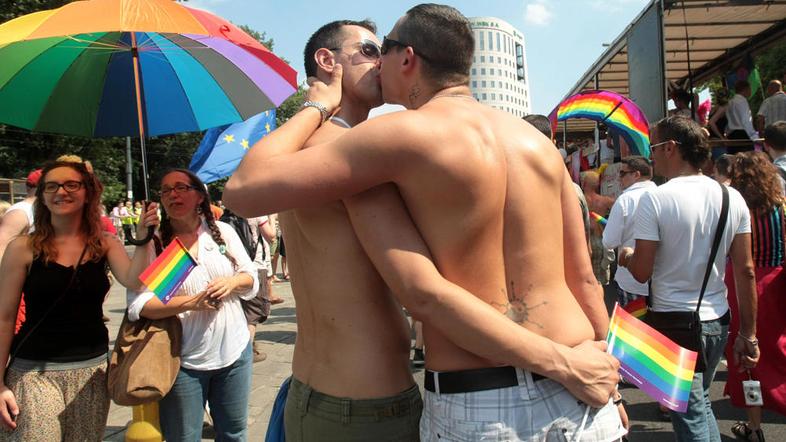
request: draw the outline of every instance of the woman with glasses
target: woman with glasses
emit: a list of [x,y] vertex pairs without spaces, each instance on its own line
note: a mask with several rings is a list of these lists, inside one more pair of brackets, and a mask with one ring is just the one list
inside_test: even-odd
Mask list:
[[[749,371],[740,371],[734,357],[731,338],[726,346],[726,356],[728,364],[728,376],[724,393],[730,396],[733,405],[746,410],[748,420],[731,426],[732,431],[739,439],[751,441],[764,441],[764,435],[761,429],[762,406],[747,406],[742,382],[750,379],[759,380],[764,408],[786,415],[786,355],[786,333],[783,326],[786,315],[786,303],[783,298],[786,288],[783,271],[784,250],[784,204],[778,172],[767,156],[761,152],[744,152],[731,157],[731,185],[741,193],[750,210],[752,231],[752,254],[755,267],[757,300],[756,336],[759,342],[761,355],[757,366]],[[739,330],[739,314],[733,273],[727,270],[726,281],[731,317],[729,336],[736,337]]]
[[[108,332],[102,319],[102,303],[110,285],[105,269],[108,264],[116,278],[122,285],[135,288],[139,286],[138,278],[148,261],[146,252],[136,253],[131,262],[122,243],[113,235],[102,231],[99,208],[103,186],[82,162],[58,161],[45,166],[37,187],[34,208],[34,232],[18,237],[9,244],[0,269],[3,279],[0,289],[0,361],[10,360],[10,364],[0,364],[0,440],[96,440],[102,440],[109,404],[106,383]],[[21,292],[25,294],[27,319],[17,335],[12,334]],[[141,228],[158,223],[155,205],[151,205],[144,217]]]
[[246,440],[248,399],[251,382],[252,352],[249,332],[240,299],[252,299],[258,291],[257,271],[232,226],[215,220],[210,208],[210,199],[205,186],[197,176],[185,169],[174,169],[163,176],[160,186],[161,203],[163,208],[159,238],[164,248],[177,237],[184,245],[198,264],[189,275],[176,295],[165,305],[151,292],[140,292],[128,306],[128,318],[134,322],[141,317],[156,319],[177,315],[182,323],[181,369],[171,390],[160,402],[160,422],[166,441],[186,441],[201,440],[204,404],[209,402],[217,440]]

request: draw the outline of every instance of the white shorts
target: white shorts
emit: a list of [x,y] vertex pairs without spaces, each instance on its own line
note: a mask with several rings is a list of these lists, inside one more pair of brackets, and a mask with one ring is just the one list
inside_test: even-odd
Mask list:
[[[561,385],[549,379],[545,379],[534,382],[530,373],[517,369],[519,381],[518,386],[469,393],[441,394],[425,391],[423,412],[420,424],[421,442],[438,441],[442,442],[509,441],[574,441],[579,431],[587,406],[572,395]],[[581,441],[607,441],[618,440],[627,433],[621,422],[617,408],[611,401],[601,409],[591,409],[581,434]]]

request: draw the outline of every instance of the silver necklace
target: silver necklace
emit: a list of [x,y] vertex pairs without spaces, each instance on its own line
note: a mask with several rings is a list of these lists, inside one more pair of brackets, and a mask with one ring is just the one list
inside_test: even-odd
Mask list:
[[467,99],[475,100],[474,96],[463,94],[439,94],[441,95],[436,95],[432,97],[429,101],[439,98],[444,97],[464,98]]

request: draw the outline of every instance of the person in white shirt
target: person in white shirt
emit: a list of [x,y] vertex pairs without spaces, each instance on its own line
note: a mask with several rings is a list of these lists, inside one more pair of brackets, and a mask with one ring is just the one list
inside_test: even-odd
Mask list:
[[762,103],[758,112],[757,119],[759,130],[763,132],[766,127],[778,121],[786,121],[786,94],[783,90],[782,83],[778,80],[773,80],[769,82],[767,90],[768,96]]
[[[710,151],[706,137],[697,123],[683,117],[670,117],[657,122],[652,133],[651,154],[656,174],[668,178],[668,182],[642,195],[634,217],[635,250],[626,246],[621,250],[619,264],[628,269],[638,282],[652,280],[651,311],[660,312],[696,310],[716,228],[720,217],[723,185],[700,173],[699,166],[709,158]],[[751,235],[750,214],[743,198],[734,188],[728,188],[729,200],[728,218],[699,311],[706,368],[704,372],[694,374],[686,413],[671,412],[671,417],[676,439],[680,441],[720,441],[720,433],[711,408],[709,389],[728,338],[729,308],[724,280],[727,253],[732,261],[740,315],[740,332],[734,339],[734,356],[744,368],[754,368],[759,358],[758,342],[755,337],[756,323],[756,287],[751,252]]]
[[[624,191],[617,199],[612,207],[602,238],[604,247],[611,249],[615,249],[622,246],[635,247],[635,241],[633,237],[633,217],[641,195],[657,186],[651,180],[651,168],[648,160],[640,156],[633,156],[622,159],[622,165],[619,171],[619,177]],[[618,301],[623,307],[630,302],[648,294],[647,284],[636,281],[626,268],[619,267],[614,278],[618,285]]]
[[204,403],[209,402],[217,440],[247,440],[248,394],[251,386],[252,354],[249,331],[240,300],[254,298],[259,288],[256,269],[235,230],[227,224],[214,220],[206,188],[196,175],[186,169],[174,169],[163,176],[161,183],[161,202],[163,207],[160,237],[164,248],[177,236],[198,264],[190,273],[176,295],[165,305],[150,290],[135,294],[128,304],[128,318],[133,322],[141,318],[157,319],[177,315],[182,325],[181,367],[171,391],[160,402],[159,415],[163,434],[168,441],[199,440],[202,430]]
[[[727,125],[727,130],[726,138],[734,140],[751,140],[757,138],[758,135],[753,126],[750,108],[748,101],[751,95],[751,88],[749,83],[744,80],[736,82],[734,87],[735,91],[734,97],[730,100],[726,109]],[[727,147],[727,152],[731,154],[752,149],[752,145],[746,143],[742,145],[732,146]]]
[[269,243],[276,235],[276,231],[269,221],[269,216],[264,215],[247,219],[252,233],[252,239],[256,247],[256,251],[253,263],[256,268],[260,287],[256,296],[250,300],[242,302],[248,325],[254,354],[253,359],[255,363],[266,359],[266,354],[258,349],[254,337],[256,326],[268,318],[272,301],[272,269],[270,257]]
[[1,260],[7,246],[17,235],[31,233],[33,228],[34,222],[33,205],[36,199],[36,189],[41,176],[41,168],[30,172],[25,182],[26,188],[26,198],[10,206],[3,217],[3,222],[0,226],[0,260]]

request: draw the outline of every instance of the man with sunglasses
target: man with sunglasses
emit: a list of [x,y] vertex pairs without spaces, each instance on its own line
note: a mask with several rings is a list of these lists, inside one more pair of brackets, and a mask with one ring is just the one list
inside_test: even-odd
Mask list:
[[[701,324],[701,345],[706,367],[703,372],[694,373],[686,413],[671,412],[671,420],[677,441],[721,441],[719,429],[711,408],[709,390],[727,341],[730,315],[724,278],[728,256],[732,264],[740,314],[740,332],[734,337],[734,354],[740,366],[749,369],[756,365],[759,353],[756,332],[756,296],[755,275],[751,255],[751,219],[745,201],[738,191],[717,182],[701,173],[700,166],[710,157],[710,149],[701,127],[691,119],[675,116],[657,121],[651,131],[651,156],[656,174],[668,178],[668,182],[643,194],[640,198],[634,217],[633,236],[636,248],[622,247],[619,258],[619,266],[626,267],[637,281],[644,283],[651,279],[651,292],[648,309],[652,312],[689,312],[698,310]],[[700,304],[699,299],[720,219],[724,192],[728,192],[727,220],[717,246],[717,250]]]
[[[391,297],[389,289],[365,253],[353,230],[347,210],[339,200],[307,208],[280,212],[279,219],[288,249],[288,263],[296,305],[298,327],[292,366],[293,374],[284,414],[287,440],[319,441],[328,438],[339,440],[417,440],[422,401],[409,367],[409,330],[401,309]],[[355,125],[367,119],[370,109],[382,104],[376,64],[381,56],[375,25],[369,21],[342,20],[326,24],[311,36],[304,50],[306,75],[327,81],[338,65],[343,70],[341,108],[304,143],[304,149],[338,138]]]
[[[574,191],[560,157],[547,139],[517,117],[482,105],[473,100],[467,84],[475,44],[468,21],[456,9],[439,5],[419,5],[406,12],[383,42],[379,73],[385,101],[404,105],[409,111],[384,115],[361,124],[335,140],[298,151],[341,100],[341,69],[336,69],[328,82],[312,82],[305,109],[251,149],[225,188],[225,202],[241,214],[270,213],[297,206],[307,207],[343,198],[355,232],[368,256],[398,299],[417,318],[423,319],[426,348],[426,404],[421,422],[421,440],[478,440],[481,435],[493,435],[503,439],[561,437],[574,438],[581,430],[585,440],[613,440],[626,432],[610,399],[616,383],[618,362],[604,353],[605,344],[590,341],[604,338],[608,319],[596,281],[576,278],[571,269],[590,266],[585,252],[563,257],[563,249],[582,246],[584,235]],[[576,299],[570,289],[586,284],[594,286],[594,299]],[[369,333],[362,318],[352,318],[357,333]],[[599,408],[582,423],[586,408],[577,398]]]
[[[629,247],[635,247],[633,236],[633,217],[639,200],[644,193],[656,187],[655,183],[651,182],[651,168],[648,160],[640,156],[632,156],[622,159],[619,173],[619,177],[623,191],[612,206],[607,223],[603,232],[603,246],[610,249],[615,249],[622,246]],[[627,269],[620,267],[617,271],[614,278],[618,285],[618,301],[623,307],[630,302],[648,294],[647,284],[636,281]]]

